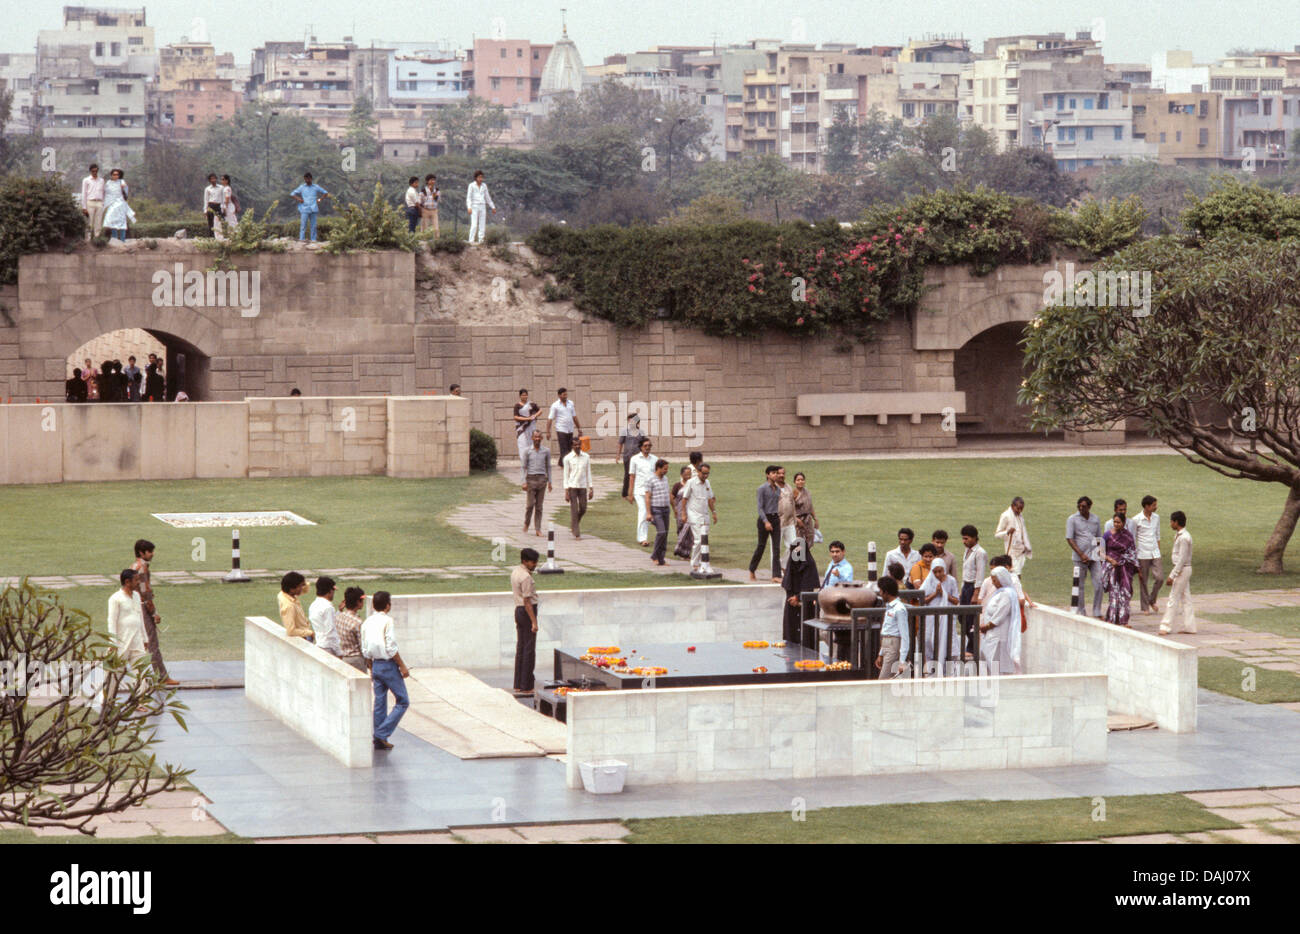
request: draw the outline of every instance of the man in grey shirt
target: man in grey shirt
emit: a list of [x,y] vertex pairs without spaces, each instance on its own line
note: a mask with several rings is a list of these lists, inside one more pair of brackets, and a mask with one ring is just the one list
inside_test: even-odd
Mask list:
[[780,522],[779,511],[780,489],[776,482],[776,477],[780,468],[776,466],[768,466],[765,472],[765,480],[757,489],[757,545],[749,565],[749,578],[756,581],[756,571],[762,559],[767,542],[771,541],[771,579],[775,582],[781,581],[780,566]]
[[1098,550],[1101,539],[1100,519],[1090,514],[1092,500],[1084,495],[1077,500],[1078,512],[1067,519],[1066,540],[1072,551],[1074,564],[1079,567],[1080,602],[1077,610],[1080,614],[1087,615],[1084,605],[1084,579],[1091,573],[1093,585],[1093,616],[1099,617],[1101,613],[1102,595],[1102,563]]
[[532,434],[532,447],[525,452],[523,463],[523,469],[525,480],[521,487],[527,494],[523,531],[526,532],[531,521],[535,522],[536,535],[540,537],[543,507],[546,492],[552,490],[551,477],[550,452],[549,447],[542,446],[542,431],[534,430]]

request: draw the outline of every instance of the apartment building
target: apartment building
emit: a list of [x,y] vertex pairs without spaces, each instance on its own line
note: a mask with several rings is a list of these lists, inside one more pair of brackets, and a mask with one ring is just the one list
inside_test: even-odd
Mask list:
[[888,62],[885,74],[879,77],[868,77],[865,113],[876,109],[911,124],[936,114],[958,114],[961,78],[964,67],[975,59],[968,41],[960,37],[933,37],[920,40],[911,40],[899,50],[897,58]]
[[473,48],[467,51],[462,73],[465,89],[476,96],[508,108],[514,108],[537,100],[542,81],[542,73],[552,46],[534,44],[526,39],[476,39]]
[[11,92],[13,96],[10,121],[5,128],[6,135],[24,135],[34,132],[41,122],[41,113],[36,86],[36,53],[0,53],[0,92]]

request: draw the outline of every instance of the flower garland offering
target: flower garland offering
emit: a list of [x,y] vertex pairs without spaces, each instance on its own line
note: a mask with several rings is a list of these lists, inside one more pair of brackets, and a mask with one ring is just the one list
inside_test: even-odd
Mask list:
[[557,697],[563,697],[573,693],[585,692],[588,689],[573,687],[561,687],[554,690],[554,692]]
[[801,660],[795,662],[795,668],[801,670],[819,670],[826,667],[826,663],[820,660]]
[[852,666],[850,662],[846,660],[836,662],[825,665],[825,670],[832,671],[850,670]]
[[587,648],[587,653],[591,655],[618,655],[621,650],[619,646],[595,646]]
[[631,673],[645,677],[650,677],[667,674],[669,669],[662,667],[644,666],[646,667],[638,667],[631,669]]
[[761,649],[770,647],[770,643],[762,640],[751,640],[743,642],[743,647],[749,649]]
[[758,666],[751,669],[755,673],[767,673],[768,669],[764,666]]

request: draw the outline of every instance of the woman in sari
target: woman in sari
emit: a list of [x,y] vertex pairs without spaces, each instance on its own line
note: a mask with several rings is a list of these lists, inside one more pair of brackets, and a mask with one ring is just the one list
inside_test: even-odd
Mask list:
[[805,540],[806,545],[810,550],[816,539],[815,533],[819,526],[809,492],[806,489],[806,478],[804,473],[800,472],[794,475],[794,484],[793,503],[795,518],[795,533],[797,537]]
[[109,231],[110,236],[125,242],[128,225],[136,217],[128,204],[129,190],[122,170],[114,168],[110,173],[110,178],[105,184],[103,227]]
[[1102,587],[1109,595],[1109,602],[1103,618],[1107,621],[1122,626],[1130,626],[1130,608],[1133,586],[1133,578],[1138,570],[1134,536],[1127,530],[1124,516],[1117,513],[1113,518],[1113,525],[1103,534],[1105,563],[1102,578]]
[[991,579],[997,588],[985,604],[980,625],[980,655],[987,669],[982,670],[992,675],[1002,675],[1013,674],[1015,670],[1013,655],[1013,630],[1018,630],[1020,625],[1019,598],[1011,571],[999,566],[992,570]]
[[[932,673],[943,676],[946,661],[960,659],[961,626],[955,619],[946,616],[927,616],[925,620],[925,654],[927,661],[927,673],[931,673],[928,661],[933,661]],[[955,578],[947,572],[947,568],[943,560],[934,560],[921,586],[924,606],[959,605],[959,592]]]

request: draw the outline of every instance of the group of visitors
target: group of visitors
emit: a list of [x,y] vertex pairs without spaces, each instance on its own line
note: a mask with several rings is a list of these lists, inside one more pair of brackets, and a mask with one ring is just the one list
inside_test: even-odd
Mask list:
[[230,175],[224,173],[219,180],[215,173],[210,173],[207,177],[208,184],[203,193],[204,212],[210,235],[219,240],[225,239],[225,234],[238,225],[239,201],[234,192]]
[[84,359],[84,367],[74,367],[72,376],[65,381],[65,401],[71,403],[94,402],[126,402],[163,401],[167,394],[162,360],[150,352],[148,362],[143,372],[137,365],[135,355],[129,355],[125,368],[119,360],[105,361],[98,370],[89,358]]
[[130,663],[149,655],[159,685],[176,687],[180,682],[170,676],[165,665],[159,643],[158,626],[162,618],[157,611],[150,570],[156,551],[154,543],[140,538],[133,545],[134,562],[119,574],[120,588],[109,597],[107,612],[107,630],[119,653]]
[[[1190,594],[1192,539],[1186,528],[1186,514],[1181,511],[1171,512],[1169,525],[1173,534],[1170,575],[1164,576],[1161,546],[1161,521],[1157,511],[1158,499],[1146,494],[1141,501],[1141,511],[1133,517],[1128,517],[1126,501],[1121,498],[1114,501],[1112,514],[1103,532],[1100,518],[1092,512],[1093,501],[1086,495],[1076,501],[1077,511],[1067,519],[1066,541],[1071,550],[1079,587],[1078,612],[1086,614],[1085,580],[1092,579],[1092,615],[1122,626],[1130,625],[1134,579],[1138,581],[1141,613],[1159,613],[1158,595],[1163,584],[1171,588],[1159,629],[1160,634],[1169,634],[1176,625],[1180,633],[1195,633],[1197,629]],[[1101,609],[1103,592],[1110,596],[1104,615]]]
[[111,169],[107,180],[101,176],[98,164],[92,163],[81,185],[81,207],[83,216],[87,218],[86,235],[87,242],[107,229],[109,237],[125,241],[129,224],[135,222],[135,214],[129,203],[129,191],[124,172],[119,168]]
[[[373,714],[373,746],[380,750],[393,749],[389,739],[409,706],[409,697],[404,681],[410,674],[398,651],[390,609],[392,596],[386,591],[377,591],[371,598],[372,611],[362,620],[361,614],[366,592],[359,586],[346,587],[341,601],[335,606],[336,582],[328,576],[319,577],[314,586],[316,596],[305,613],[299,598],[309,588],[306,579],[300,572],[289,572],[282,577],[278,600],[279,615],[288,637],[304,639],[360,671],[370,673],[374,697]],[[387,707],[390,692],[395,700],[392,710]]]
[[792,484],[786,484],[786,469],[779,465],[769,465],[765,471],[765,481],[757,488],[757,523],[758,543],[749,563],[749,579],[756,580],[757,570],[769,541],[771,546],[771,578],[773,582],[781,582],[791,546],[798,537],[815,544],[822,540],[817,519],[810,495],[806,487],[806,476],[803,472],[795,473]]
[[441,194],[437,186],[436,175],[431,173],[426,175],[422,186],[418,176],[411,176],[408,181],[408,188],[405,194],[404,203],[409,232],[433,230],[435,237],[440,232],[438,210]]

